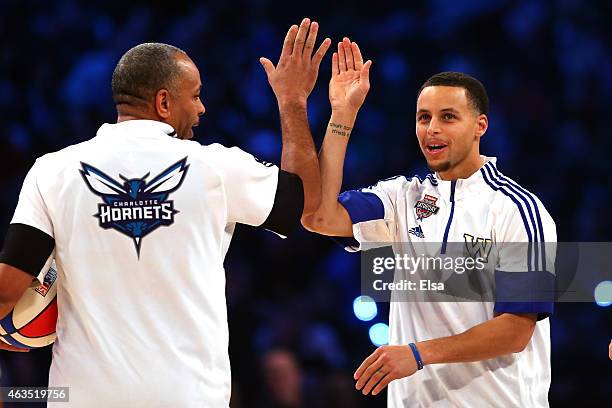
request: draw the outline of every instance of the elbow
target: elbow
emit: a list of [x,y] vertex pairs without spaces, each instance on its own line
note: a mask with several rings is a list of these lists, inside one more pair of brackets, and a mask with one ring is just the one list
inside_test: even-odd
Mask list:
[[519,353],[523,352],[528,346],[534,333],[537,321],[537,313],[501,313],[496,316],[501,324],[500,329],[500,336],[499,338],[502,354]]
[[311,203],[310,204],[306,203],[303,208],[301,220],[304,224],[304,220],[309,218],[313,216],[319,210],[318,206]]
[[328,236],[349,237],[353,237],[352,224],[348,215],[342,207],[341,211],[339,205],[335,207],[322,206],[313,213],[304,215],[301,219],[302,225],[307,230],[322,235]]
[[511,352],[514,353],[520,353],[524,351],[529,343],[529,341],[524,341],[520,340],[522,341],[515,341],[512,348]]
[[316,211],[309,213],[304,213],[301,218],[301,222],[303,227],[310,232],[314,232],[315,233],[319,231],[322,223],[322,217],[318,216]]
[[315,232],[314,229],[313,225],[312,220],[311,221],[312,215],[310,214],[304,214],[301,218],[301,223],[304,228],[305,229],[310,232]]
[[535,328],[535,322],[533,325],[525,328],[513,336],[512,347],[511,353],[521,353],[526,349],[530,342],[532,338]]
[[329,231],[329,219],[322,211],[318,210],[308,214],[304,214],[301,219],[301,222],[304,228],[310,232],[326,235],[329,235],[324,232]]

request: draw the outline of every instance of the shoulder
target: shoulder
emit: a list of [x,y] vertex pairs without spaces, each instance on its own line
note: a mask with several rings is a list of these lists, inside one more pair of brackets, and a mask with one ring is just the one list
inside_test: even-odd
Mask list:
[[94,139],[89,139],[91,140],[68,146],[60,150],[53,152],[51,152],[37,158],[33,166],[31,171],[50,177],[67,168],[81,156],[82,152],[93,146]]
[[248,153],[236,146],[228,147],[222,144],[218,143],[214,143],[206,145],[200,145],[196,142],[192,141],[187,142],[196,145],[201,149],[202,153],[211,156],[220,156],[225,157],[232,156],[249,155]]
[[207,145],[198,145],[202,156],[211,162],[227,165],[234,164],[239,164],[244,165],[250,163],[258,163],[266,167],[271,167],[275,165],[262,160],[236,146],[230,147],[225,146],[219,143],[214,143]]
[[355,190],[347,190],[339,195],[338,200],[348,211],[354,224],[360,222],[382,219],[392,219],[398,202],[405,199],[406,194],[415,193],[413,192],[422,190],[426,184],[437,183],[436,179],[428,176],[424,179],[417,176],[409,177],[402,175],[397,175],[380,180],[371,186]]
[[501,217],[508,222],[520,223],[525,225],[526,229],[533,231],[540,231],[540,234],[549,236],[552,232],[556,236],[556,229],[555,222],[538,196],[524,187],[518,182],[504,174],[490,162],[485,164],[481,171],[484,181],[490,189],[495,192],[495,197],[491,204],[495,206],[496,212],[500,213]]
[[219,176],[226,183],[243,183],[245,182],[254,183],[272,178],[276,179],[279,175],[279,169],[276,165],[258,159],[251,154],[237,147],[227,147],[218,143],[207,145],[200,145],[199,149],[198,159],[201,165],[209,169]]
[[437,186],[438,182],[434,174],[429,174],[423,178],[417,175],[412,176],[398,175],[383,179],[368,187],[361,189],[361,191],[369,191],[377,193],[384,193],[390,197],[393,197],[414,190],[420,190],[428,185]]

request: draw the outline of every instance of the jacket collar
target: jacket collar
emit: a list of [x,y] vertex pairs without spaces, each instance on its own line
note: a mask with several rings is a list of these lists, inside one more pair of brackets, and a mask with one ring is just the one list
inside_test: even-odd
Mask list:
[[[479,169],[466,179],[459,179],[452,181],[440,179],[438,173],[432,176],[437,183],[437,187],[441,195],[445,200],[450,201],[452,191],[454,188],[454,200],[458,200],[468,195],[477,194],[488,187],[487,186]],[[489,163],[488,165],[496,167],[497,157],[489,157],[481,155],[484,161],[483,167]]]

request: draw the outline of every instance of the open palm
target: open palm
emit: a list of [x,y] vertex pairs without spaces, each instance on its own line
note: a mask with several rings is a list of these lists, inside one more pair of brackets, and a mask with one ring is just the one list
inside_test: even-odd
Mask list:
[[329,96],[332,110],[337,110],[348,109],[352,111],[357,112],[362,105],[368,92],[370,87],[369,80],[369,70],[372,62],[368,61],[364,64],[361,53],[357,44],[345,37],[342,42],[338,44],[338,52],[334,53],[332,57],[332,76],[329,87]]

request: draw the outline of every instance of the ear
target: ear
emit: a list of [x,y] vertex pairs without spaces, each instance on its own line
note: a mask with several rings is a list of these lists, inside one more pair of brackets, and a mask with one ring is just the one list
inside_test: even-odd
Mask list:
[[488,128],[488,117],[484,114],[480,114],[477,119],[475,135],[476,137],[481,138],[486,132]]
[[160,89],[155,96],[154,105],[157,115],[163,119],[167,119],[171,116],[170,111],[171,104],[170,99],[170,92],[166,89]]

